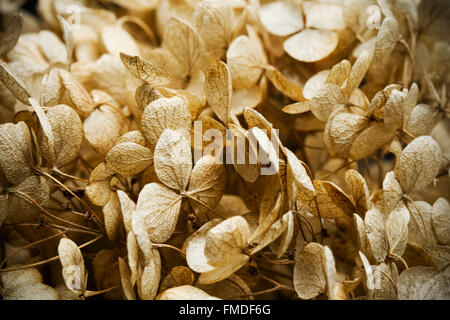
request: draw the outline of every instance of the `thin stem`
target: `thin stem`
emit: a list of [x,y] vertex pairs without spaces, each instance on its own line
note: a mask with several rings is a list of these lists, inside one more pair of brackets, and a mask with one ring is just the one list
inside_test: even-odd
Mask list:
[[85,168],[89,174],[93,171],[93,169],[89,163],[84,158],[81,154],[78,156],[78,160],[79,159],[81,163]]
[[61,231],[61,232],[39,240],[28,244],[22,247],[15,250],[6,256],[0,264],[0,269],[5,264],[8,259],[15,255],[19,252],[25,249],[32,247],[36,245],[60,236],[66,232],[67,231]]
[[[59,255],[56,256],[39,262],[38,262],[26,265],[18,266],[2,269],[0,269],[0,273],[30,268],[45,264],[59,259]],[[104,236],[103,233],[95,238],[79,246],[80,249],[89,245],[100,239],[100,238]]]
[[222,214],[218,212],[214,209],[211,208],[207,205],[198,199],[192,196],[188,193],[184,192],[181,192],[181,196],[182,195],[190,199],[195,201],[209,210],[220,217],[224,219],[226,219]]
[[85,179],[68,174],[63,172],[57,168],[53,166],[52,171],[62,176],[79,181],[86,183],[90,182],[89,181]]
[[393,286],[397,293],[397,286],[396,284],[388,274],[379,268],[376,270],[379,271],[386,276]]
[[[423,216],[422,212],[413,199],[408,196],[404,194],[403,197],[408,201],[407,203],[406,202],[409,211],[412,212],[412,211],[408,204],[408,202],[413,204],[416,210],[417,210],[422,222],[423,226],[424,226],[425,238],[428,240],[427,228],[425,222],[424,216]],[[414,215],[411,214],[414,220]],[[417,220],[416,223],[417,225]]]
[[401,129],[401,133],[402,132],[407,135],[407,136],[413,140],[417,138],[405,129]]
[[87,291],[82,295],[87,298],[90,297],[97,295],[103,294],[117,289],[120,288],[120,285],[117,285],[103,290],[97,291]]
[[316,205],[318,217],[319,219],[321,231],[320,232],[321,236],[320,243],[321,245],[323,241],[323,225],[321,216],[320,211],[317,200],[317,196],[315,196],[314,199]]
[[127,22],[132,22],[139,26],[145,33],[148,37],[149,38],[152,45],[155,46],[157,43],[155,36],[152,30],[140,19],[136,17],[132,16],[124,16],[119,19],[119,24],[123,24]]
[[98,225],[103,229],[104,225],[103,223],[97,215],[94,210],[92,210],[88,204],[83,200],[79,197],[71,190],[66,186],[58,180],[43,170],[39,168],[36,168],[36,170],[47,177],[48,177],[66,190],[73,196],[78,200],[89,210],[96,220]]
[[356,162],[358,160],[353,160],[349,162],[348,162],[335,170],[332,172],[331,172],[321,179],[324,180],[337,173],[341,170],[350,165]]
[[174,246],[167,244],[152,244],[152,247],[155,248],[169,248],[174,250],[178,252],[184,257],[185,257],[185,253],[178,248]]
[[389,253],[388,256],[389,257],[391,258],[399,261],[404,265],[405,269],[409,269],[409,268],[406,262],[402,257],[398,255],[393,253]]
[[276,265],[283,265],[292,264],[295,262],[293,261],[288,259],[278,260],[272,260],[268,258],[265,254],[261,252],[261,254],[263,257],[264,258],[255,257],[257,256],[253,256],[251,257],[257,261],[260,261],[265,262]]
[[88,227],[83,226],[63,219],[56,216],[55,216],[42,207],[39,203],[31,197],[25,193],[21,191],[13,189],[10,189],[12,193],[15,193],[23,197],[32,203],[44,213],[44,215],[48,216],[50,218],[69,225],[86,230],[97,233],[98,235],[98,232]]

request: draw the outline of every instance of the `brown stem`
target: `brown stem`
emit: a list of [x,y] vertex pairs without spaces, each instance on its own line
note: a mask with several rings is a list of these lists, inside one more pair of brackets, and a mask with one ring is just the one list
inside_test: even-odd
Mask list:
[[335,170],[332,172],[331,172],[321,179],[324,180],[335,174],[346,167],[356,162],[358,160],[353,160],[349,162],[348,162]]
[[63,219],[53,215],[44,208],[35,200],[31,197],[25,193],[21,191],[13,189],[10,189],[10,191],[19,195],[23,197],[32,203],[44,213],[44,215],[48,216],[50,218],[69,225],[86,230],[97,233],[97,234],[99,233],[94,230],[89,228]]
[[[26,265],[18,266],[2,269],[0,269],[0,273],[30,268],[45,264],[59,259],[59,255],[42,261]],[[95,238],[79,246],[80,249],[89,245],[100,239],[100,238],[104,236],[103,233]]]
[[178,248],[174,246],[167,244],[152,244],[152,247],[155,248],[169,248],[174,250],[178,252],[184,257],[185,257],[185,253]]
[[188,193],[184,192],[181,192],[181,196],[182,195],[190,199],[195,201],[218,216],[224,219],[226,219],[222,214],[218,212],[214,209],[211,208],[207,205],[198,199],[192,196]]
[[114,290],[120,288],[120,285],[117,285],[103,290],[97,291],[87,291],[82,295],[87,298],[90,297],[97,295],[103,294]]
[[388,257],[399,261],[404,265],[405,269],[408,269],[408,266],[406,262],[402,257],[398,255],[393,253],[389,253],[388,256]]
[[36,245],[52,239],[55,238],[56,238],[65,233],[67,231],[61,231],[61,232],[39,240],[28,244],[22,247],[15,250],[6,256],[0,264],[0,269],[5,264],[8,259],[15,255],[19,252],[25,249],[32,247]]
[[68,174],[63,172],[56,167],[54,167],[53,166],[52,171],[62,176],[79,181],[86,183],[90,182],[89,181],[85,179]]
[[[424,226],[425,238],[428,240],[427,228],[425,222],[424,216],[423,216],[422,212],[413,199],[408,196],[404,194],[403,197],[408,201],[413,204],[415,208],[418,212],[422,222],[423,226]],[[411,213],[412,211],[407,202],[406,204],[408,208],[408,209]],[[411,215],[415,220],[414,215],[411,214]],[[415,221],[416,223],[417,225],[417,221]]]
[[58,180],[43,170],[39,168],[36,168],[36,170],[47,177],[48,177],[62,187],[78,200],[89,210],[95,219],[97,223],[102,229],[103,230],[104,225],[100,218],[97,215],[94,210],[92,210],[88,204],[83,200],[76,195],[75,193],[62,183]]

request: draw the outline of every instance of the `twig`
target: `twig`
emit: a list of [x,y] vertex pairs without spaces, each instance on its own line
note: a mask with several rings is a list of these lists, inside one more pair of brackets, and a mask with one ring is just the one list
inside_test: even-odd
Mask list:
[[[59,255],[56,256],[39,262],[38,262],[26,265],[18,266],[2,269],[0,269],[0,273],[30,268],[45,264],[59,259]],[[100,238],[104,236],[103,233],[95,238],[79,246],[80,249],[89,245],[100,239]]]

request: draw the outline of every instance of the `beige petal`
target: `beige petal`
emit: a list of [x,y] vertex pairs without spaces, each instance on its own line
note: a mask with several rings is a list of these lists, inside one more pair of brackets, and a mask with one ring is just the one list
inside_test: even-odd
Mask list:
[[395,169],[395,174],[400,183],[404,192],[407,193],[413,190],[419,190],[425,187],[431,183],[438,173],[441,161],[441,151],[440,147],[432,137],[428,136],[422,136],[411,142],[403,151],[398,161],[398,164]]
[[136,42],[133,38],[119,23],[113,25],[109,25],[102,28],[101,33],[101,37],[104,45],[107,51],[113,55],[117,56],[122,52],[131,55],[139,55],[139,48]]
[[291,203],[291,207],[297,201],[299,201],[306,204],[310,202],[316,194],[313,184],[310,178],[307,173],[305,168],[300,160],[289,149],[285,148],[284,150],[287,158],[286,179],[287,188],[287,192],[288,198]]
[[84,122],[83,126],[85,138],[99,154],[104,155],[114,146],[119,138],[124,132],[126,128],[123,116],[118,112],[116,108],[106,104],[105,104],[94,110]]
[[436,243],[437,241],[433,231],[432,220],[432,215],[433,207],[426,202],[422,201],[417,201],[413,204],[409,203],[408,206],[409,212],[411,216],[408,226],[408,241],[412,242],[419,245],[423,247],[429,244]]
[[287,78],[277,69],[273,67],[269,67],[266,71],[266,75],[273,85],[282,93],[291,99],[295,101],[304,101],[303,93],[303,89],[297,84],[291,80]]
[[186,240],[183,246],[185,248],[186,256],[186,260],[189,267],[196,272],[200,272],[201,273],[211,271],[214,267],[208,264],[208,260],[205,254],[206,237],[209,230],[221,222],[222,221],[218,219],[214,219],[206,223]]
[[158,295],[157,300],[221,300],[217,298],[212,296],[211,296],[202,290],[192,286],[188,285],[171,288]]
[[335,30],[344,29],[346,26],[343,16],[343,8],[341,5],[329,3],[323,3],[311,1],[303,1],[303,7],[306,19],[306,27],[310,28],[314,28],[330,30]]
[[[348,60],[344,59],[337,64],[333,66],[333,67],[329,72],[326,70],[319,72],[318,74],[328,74],[324,83],[320,83],[322,84],[327,83],[333,83],[339,86],[343,86],[341,85],[349,78],[352,68],[351,64]],[[315,76],[311,77],[308,81],[312,79]],[[314,97],[313,95],[312,97],[308,99],[310,99]],[[305,86],[306,88],[306,83]]]
[[113,170],[118,173],[125,177],[135,175],[143,171],[153,163],[153,155],[150,149],[147,148],[132,142],[123,142],[125,143],[120,143],[111,148],[106,155],[106,165]]
[[58,248],[58,252],[59,256],[62,266],[62,272],[65,283],[68,288],[75,293],[80,294],[86,292],[87,272],[85,271],[84,260],[80,250],[76,244],[71,240],[67,238],[62,238],[59,243]]
[[67,71],[63,69],[58,69],[59,74],[62,80],[63,84],[66,89],[68,93],[70,104],[79,113],[82,118],[86,118],[93,110],[95,106],[91,98],[83,86],[76,80],[74,76]]
[[266,232],[255,239],[250,244],[251,248],[248,252],[253,255],[261,250],[281,236],[285,231],[288,227],[289,221],[294,218],[291,211],[290,211],[285,214],[281,218],[274,222]]
[[211,64],[206,74],[205,87],[205,94],[209,105],[220,120],[226,125],[228,124],[228,119],[230,114],[232,103],[232,94],[233,92],[230,72],[226,64],[219,60],[217,60]]
[[[0,125],[0,148],[3,152],[0,152],[0,167],[7,180],[14,184],[20,182],[32,173],[31,168],[32,163],[31,144],[31,138],[27,127],[24,122],[20,122],[17,124],[7,123]],[[23,131],[21,128],[27,129]]]
[[120,57],[122,61],[126,68],[130,71],[132,75],[154,87],[159,86],[164,86],[170,83],[171,79],[169,75],[165,74],[165,72],[150,62],[146,61],[142,59],[138,56],[131,56],[121,52]]
[[345,89],[346,96],[348,96],[352,93],[354,89],[358,88],[366,74],[368,70],[372,60],[372,58],[368,51],[363,51],[365,52],[361,53],[353,65],[349,75]]
[[450,245],[450,234],[449,230],[450,224],[450,206],[447,200],[443,198],[438,198],[433,205],[432,214],[432,223],[434,232],[436,236],[440,243],[446,245]]
[[192,159],[190,147],[184,136],[177,132],[166,128],[162,134],[155,148],[154,161],[154,167],[159,179],[165,184],[170,187],[182,191],[186,189],[192,169]]
[[62,167],[73,161],[79,154],[83,140],[83,129],[81,120],[76,112],[71,108],[65,105],[58,105],[53,107],[46,113],[54,136],[55,164],[58,167]]
[[166,46],[183,68],[180,74],[192,75],[205,68],[207,57],[205,46],[197,31],[186,22],[176,17],[171,17],[166,26],[164,34],[164,44]]
[[137,282],[138,286],[138,294],[140,299],[145,300],[152,300],[156,297],[158,290],[161,274],[161,261],[159,252],[153,248],[151,258],[147,262],[143,270],[142,274],[140,274]]
[[226,256],[221,262],[221,264],[217,266],[212,270],[201,274],[198,280],[198,284],[211,284],[223,280],[227,278],[238,270],[248,262],[249,256],[239,253],[231,253]]
[[376,209],[371,209],[366,213],[364,221],[366,229],[367,237],[372,253],[376,261],[380,262],[384,261],[388,251],[389,246],[387,236],[385,230],[385,222],[383,217],[381,213]]
[[350,169],[345,172],[345,179],[346,183],[350,189],[350,193],[357,208],[359,213],[364,217],[365,212],[369,209],[370,203],[370,196],[367,184],[365,180],[359,172],[353,169]]
[[105,223],[105,227],[108,238],[113,241],[117,241],[121,235],[122,227],[122,218],[120,208],[120,204],[119,199],[117,193],[113,193],[110,198],[107,204],[102,209],[103,214]]
[[385,126],[384,123],[372,123],[369,127],[360,133],[355,139],[352,144],[349,152],[349,156],[353,159],[357,160],[365,158],[373,154],[379,149],[390,142],[394,137],[394,133]]
[[136,297],[133,286],[130,279],[131,276],[130,273],[128,266],[124,260],[120,257],[118,259],[120,274],[122,289],[123,296],[128,300],[136,300]]
[[[216,158],[209,155],[201,158],[195,165],[191,173],[188,191],[189,194],[202,202],[211,208],[215,208],[218,204],[222,195],[225,184],[225,170],[222,163]],[[206,208],[201,205],[197,202],[190,199],[189,200],[193,209],[197,211],[206,211]]]
[[7,63],[0,59],[0,81],[9,89],[16,99],[25,104],[30,105],[28,100],[31,96],[31,93],[28,87],[24,82],[16,73]]
[[264,62],[264,53],[258,39],[254,39],[249,36],[241,35],[234,39],[228,49],[226,57],[227,59],[227,64],[230,70],[232,78],[233,87],[237,89],[246,88],[250,88],[254,86],[262,75],[262,70],[260,67]]
[[[435,109],[430,106],[426,104],[419,104],[413,108],[405,127],[408,132],[412,135],[417,137],[420,136],[425,135],[429,135],[434,126],[436,121],[436,117],[437,113]],[[406,108],[406,102],[405,104],[405,110]]]
[[296,254],[293,277],[294,288],[296,292],[301,299],[311,299],[324,292],[326,288],[326,278],[323,266],[323,255],[324,247],[317,243],[311,242],[306,245],[301,252]]
[[130,232],[132,229],[131,225],[132,217],[133,213],[136,208],[136,205],[129,197],[125,192],[121,190],[117,190],[117,194],[123,218],[123,221],[126,233]]
[[54,163],[55,159],[55,138],[47,115],[37,101],[32,98],[29,99],[30,104],[37,115],[41,126],[41,130],[39,132],[38,138],[40,141],[40,146],[43,153],[46,159],[53,163]]
[[399,27],[397,22],[394,17],[386,17],[383,21],[381,28],[378,32],[375,45],[374,53],[373,57],[374,65],[380,67],[386,60],[386,59],[391,53],[400,37],[399,32]]
[[227,219],[209,230],[206,236],[204,253],[208,260],[208,264],[215,266],[221,265],[226,257],[234,254],[238,254],[245,248],[248,243],[250,235],[250,231],[247,223],[245,219],[239,216],[235,216]]
[[384,111],[384,122],[388,128],[394,131],[403,127],[404,118],[403,120],[404,107],[407,96],[407,94],[394,89],[389,96],[389,98],[387,99]]
[[327,121],[331,114],[341,106],[344,102],[345,104],[345,99],[341,90],[337,85],[330,83],[324,85],[320,88],[316,97],[312,101],[311,110],[315,117],[322,121]]
[[215,0],[204,0],[197,3],[194,13],[195,25],[198,32],[205,44],[206,50],[213,53],[215,57],[219,58],[223,57],[224,54],[232,39],[234,26],[234,21],[235,17],[231,3],[227,1]]
[[446,300],[450,299],[450,294],[448,290],[450,285],[449,280],[444,274],[440,273],[433,268],[425,267],[413,267],[406,270],[401,273],[397,283],[398,291],[398,298],[401,300]]
[[258,10],[258,15],[261,22],[266,29],[271,33],[278,36],[286,36],[301,30],[304,26],[302,13],[302,9],[298,2],[289,0],[287,1],[275,1],[262,5]]
[[146,107],[142,116],[142,132],[152,146],[156,146],[159,138],[165,129],[179,130],[184,134],[183,130],[189,130],[191,126],[191,117],[185,101],[178,97],[174,97],[170,98],[161,98],[152,102]]
[[399,203],[399,204],[388,216],[386,222],[386,234],[389,246],[389,252],[398,256],[402,256],[403,252],[405,251],[408,238],[408,225],[410,217],[409,211],[403,203]]
[[293,58],[302,62],[314,62],[322,60],[331,54],[337,47],[339,39],[337,33],[332,31],[311,29],[306,29],[291,37],[285,41],[283,46],[286,52]]
[[136,207],[136,214],[142,215],[147,227],[147,231],[151,241],[158,243],[163,243],[169,239],[175,229],[176,224],[178,220],[178,216],[180,212],[181,200],[181,196],[175,193],[169,189],[157,183],[152,183],[145,186],[140,192]]

